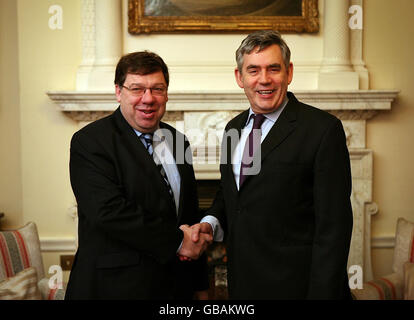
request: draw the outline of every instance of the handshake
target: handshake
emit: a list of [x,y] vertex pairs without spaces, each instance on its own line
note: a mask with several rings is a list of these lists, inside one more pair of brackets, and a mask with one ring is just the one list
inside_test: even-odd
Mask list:
[[204,222],[202,223],[194,224],[193,226],[185,225],[181,225],[180,228],[184,234],[182,245],[179,251],[178,250],[178,255],[181,261],[189,261],[198,259],[207,248],[213,241],[213,231],[211,225],[208,223]]

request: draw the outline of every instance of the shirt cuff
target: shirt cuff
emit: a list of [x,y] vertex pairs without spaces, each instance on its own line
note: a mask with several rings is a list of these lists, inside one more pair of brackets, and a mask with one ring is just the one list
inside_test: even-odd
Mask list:
[[221,226],[219,220],[215,217],[211,215],[207,215],[209,216],[205,216],[201,221],[201,223],[206,222],[210,224],[212,228],[213,232],[213,240],[217,242],[222,242],[224,237],[224,231]]
[[177,251],[176,250],[177,255],[181,249],[183,244],[183,239]]

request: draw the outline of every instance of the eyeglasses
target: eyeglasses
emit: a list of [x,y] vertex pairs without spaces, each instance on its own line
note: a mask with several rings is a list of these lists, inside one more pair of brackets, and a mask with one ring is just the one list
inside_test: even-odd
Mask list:
[[151,94],[155,96],[164,96],[167,90],[167,88],[163,87],[145,88],[147,87],[138,87],[134,86],[130,87],[124,86],[123,85],[121,86],[131,92],[132,95],[137,96],[142,96],[145,94],[146,90],[150,90]]

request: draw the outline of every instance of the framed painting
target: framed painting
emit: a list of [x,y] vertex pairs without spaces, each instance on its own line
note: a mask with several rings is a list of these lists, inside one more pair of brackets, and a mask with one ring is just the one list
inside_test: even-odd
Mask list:
[[128,15],[129,13],[128,29],[131,34],[153,33],[224,32],[242,33],[256,30],[271,29],[287,33],[314,33],[319,31],[318,8],[318,0],[129,0]]

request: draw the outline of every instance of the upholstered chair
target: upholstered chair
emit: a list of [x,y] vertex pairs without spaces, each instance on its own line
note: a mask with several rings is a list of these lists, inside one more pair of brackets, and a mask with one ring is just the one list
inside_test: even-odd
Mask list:
[[40,247],[40,242],[36,225],[31,221],[24,226],[15,230],[0,231],[0,300],[60,300],[64,298],[64,285],[63,283],[61,289],[57,284],[49,286],[49,279],[45,277],[44,268]]
[[362,289],[355,289],[351,291],[355,299],[360,300],[414,300],[414,223],[399,217],[397,223],[393,261],[392,268],[393,273],[364,283]]

